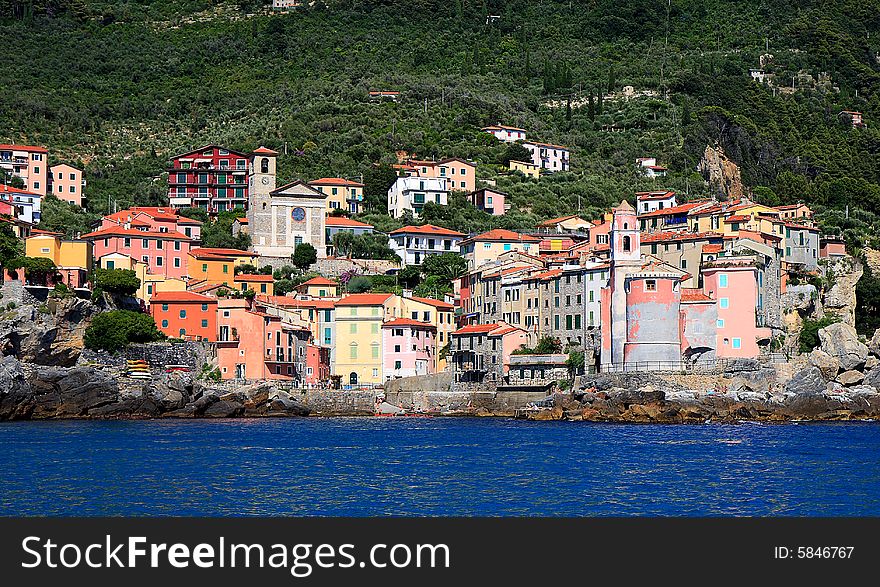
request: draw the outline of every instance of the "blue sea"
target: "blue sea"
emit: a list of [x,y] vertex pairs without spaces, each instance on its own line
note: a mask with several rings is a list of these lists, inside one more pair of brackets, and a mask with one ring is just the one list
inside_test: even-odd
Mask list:
[[109,422],[71,421],[0,423],[0,515],[9,516],[730,516],[880,516],[880,424],[860,423],[760,425],[630,425],[518,421],[503,419],[309,418],[202,421],[155,421]]

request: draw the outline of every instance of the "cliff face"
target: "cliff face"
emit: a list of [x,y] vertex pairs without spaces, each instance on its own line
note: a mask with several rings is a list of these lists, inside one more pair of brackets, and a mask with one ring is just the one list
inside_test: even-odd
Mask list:
[[83,336],[94,315],[101,311],[96,305],[89,301],[76,298],[69,298],[57,300],[51,298],[42,303],[21,303],[12,308],[8,307],[0,313],[0,353],[17,357],[21,362],[47,366],[74,366],[83,348]]
[[831,284],[822,297],[822,308],[825,315],[832,315],[836,317],[842,322],[854,327],[855,323],[856,293],[856,284],[865,272],[862,264],[856,259],[852,257],[844,257],[839,259],[829,260],[825,270],[826,277]]
[[745,193],[739,167],[728,158],[720,146],[707,145],[702,158],[698,166],[698,170],[718,193],[730,199],[741,198]]

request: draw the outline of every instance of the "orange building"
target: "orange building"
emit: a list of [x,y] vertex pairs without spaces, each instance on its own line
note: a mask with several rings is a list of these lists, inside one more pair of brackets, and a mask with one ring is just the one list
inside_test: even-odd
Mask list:
[[190,338],[217,341],[217,299],[188,291],[166,291],[154,294],[150,300],[150,312],[160,331],[173,338]]
[[202,248],[190,249],[187,269],[189,277],[196,282],[205,282],[211,284],[222,284],[233,285],[235,276],[234,271],[236,266],[252,263],[259,255],[255,253],[236,249],[214,248]]
[[234,288],[242,291],[253,290],[256,294],[274,295],[274,280],[272,275],[254,274],[239,274],[234,277]]

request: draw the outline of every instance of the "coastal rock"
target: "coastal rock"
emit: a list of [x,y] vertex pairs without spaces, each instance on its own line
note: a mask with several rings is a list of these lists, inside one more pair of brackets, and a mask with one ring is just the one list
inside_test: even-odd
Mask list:
[[34,404],[30,385],[26,379],[20,362],[14,357],[5,356],[0,359],[0,420],[21,419],[30,417]]
[[32,418],[82,417],[88,415],[89,411],[102,406],[116,402],[119,398],[119,389],[116,379],[101,371],[91,367],[61,368],[60,367],[35,369],[29,380],[34,395],[33,399],[35,403]]
[[75,366],[83,347],[83,337],[92,317],[101,310],[90,301],[73,297],[62,299],[50,299],[39,305],[22,304],[14,309],[4,312],[0,321],[0,352],[5,355],[14,355],[24,363],[49,366]]
[[147,419],[154,418],[160,415],[161,411],[159,407],[151,397],[145,396],[139,397],[130,397],[118,402],[107,404],[88,411],[89,417],[108,418],[141,419]]
[[873,355],[869,355],[865,363],[864,369],[867,371],[874,369],[880,364],[880,359]]
[[310,412],[309,408],[293,400],[286,397],[277,397],[268,405],[269,415],[307,416]]
[[243,405],[235,401],[217,399],[219,400],[213,402],[204,410],[203,414],[205,417],[218,418],[227,418],[237,416],[243,413],[244,409]]
[[869,342],[868,347],[870,352],[876,357],[880,357],[880,328],[878,328]]
[[862,383],[865,385],[868,385],[880,390],[880,368],[875,368],[867,373]]
[[833,380],[837,375],[840,369],[840,360],[819,349],[814,349],[809,356],[810,364],[817,368],[820,372],[823,378],[827,381]]
[[796,373],[788,383],[785,388],[787,393],[797,396],[808,396],[821,395],[826,388],[826,383],[821,373],[818,368],[811,366]]
[[842,385],[847,387],[855,385],[861,383],[864,379],[864,374],[859,371],[852,370],[841,373],[837,376],[836,381]]
[[819,330],[818,335],[821,342],[821,350],[840,361],[841,369],[850,370],[856,369],[864,365],[869,353],[868,347],[860,342],[854,328],[848,324],[836,323]]

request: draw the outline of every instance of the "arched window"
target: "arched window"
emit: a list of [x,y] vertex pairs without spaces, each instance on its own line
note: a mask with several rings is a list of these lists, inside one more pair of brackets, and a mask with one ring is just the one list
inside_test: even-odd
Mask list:
[[350,384],[353,385],[357,385],[358,381],[358,374],[355,372],[351,372],[349,378]]
[[261,168],[261,173],[265,174],[269,173],[269,162],[268,158],[262,158],[261,163],[260,170]]
[[625,222],[623,224],[623,229],[626,230],[628,229],[628,224],[629,223]]
[[630,252],[631,250],[631,237],[629,236],[624,236],[623,239],[623,251],[626,252]]

